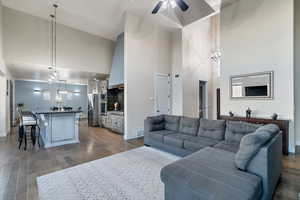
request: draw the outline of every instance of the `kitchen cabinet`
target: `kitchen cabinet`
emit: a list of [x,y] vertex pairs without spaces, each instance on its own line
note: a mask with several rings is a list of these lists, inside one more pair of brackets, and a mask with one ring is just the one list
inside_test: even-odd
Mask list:
[[123,112],[108,112],[106,116],[102,116],[101,119],[101,123],[103,127],[112,130],[114,132],[121,134],[124,134],[124,117]]

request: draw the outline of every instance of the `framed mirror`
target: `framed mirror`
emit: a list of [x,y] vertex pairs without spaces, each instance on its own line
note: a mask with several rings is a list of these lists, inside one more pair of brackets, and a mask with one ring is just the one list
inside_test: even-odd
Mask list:
[[274,76],[274,72],[272,71],[268,71],[270,72],[265,72],[249,74],[233,76],[230,77],[230,93],[231,99],[273,99]]

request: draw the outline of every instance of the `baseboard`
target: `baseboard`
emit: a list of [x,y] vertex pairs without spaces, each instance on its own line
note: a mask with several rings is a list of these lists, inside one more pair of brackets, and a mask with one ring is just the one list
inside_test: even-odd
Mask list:
[[129,140],[136,139],[144,137],[143,135],[138,135],[140,136],[136,136],[128,137],[124,136],[125,141],[126,140]]

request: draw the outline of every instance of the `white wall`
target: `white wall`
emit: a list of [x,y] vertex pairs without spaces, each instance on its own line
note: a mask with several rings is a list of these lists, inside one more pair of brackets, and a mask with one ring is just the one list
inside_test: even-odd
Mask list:
[[126,17],[125,30],[125,66],[124,70],[125,100],[125,139],[129,139],[137,137],[138,131],[143,130],[144,120],[146,117],[154,114],[154,103],[153,99],[154,95],[154,73],[160,73],[169,74],[171,71],[171,34],[158,26],[153,24],[144,18],[128,13]]
[[7,135],[8,131],[10,131],[9,122],[10,124],[9,112],[8,107],[9,109],[9,98],[6,94],[7,83],[6,82],[9,77],[10,77],[9,72],[5,64],[3,57],[3,32],[2,21],[3,11],[2,6],[0,1],[0,137],[3,137]]
[[[212,79],[211,91],[212,99],[211,97],[212,103],[212,108],[210,108],[212,112],[212,119],[217,119],[217,89],[220,88],[220,75],[221,77],[220,70],[220,59],[215,61],[212,60],[211,62],[212,66],[212,71],[211,76],[212,74],[211,81]],[[219,13],[211,17],[212,31],[211,35],[212,39],[212,54],[220,50],[220,13]]]
[[6,77],[2,75],[0,75],[0,86],[1,84],[0,91],[0,137],[5,137],[7,134],[7,123],[6,118],[7,120],[6,105]]
[[[237,115],[245,116],[245,111],[249,106],[253,111],[253,116],[264,117],[269,118],[274,112],[278,113],[280,118],[286,119],[290,119],[292,122],[290,134],[290,151],[294,151],[294,132],[293,128],[294,112],[293,51],[293,0],[241,0],[230,6],[225,8],[221,12],[221,48],[222,52],[221,73],[221,113],[227,115],[230,110]],[[230,76],[235,75],[267,71],[274,71],[274,100],[231,100],[229,96],[229,80]]]
[[[50,22],[46,20],[4,7],[3,9],[4,19],[3,23],[4,31],[4,55],[6,63],[29,64],[47,67],[50,65]],[[61,68],[75,69],[81,71],[109,74],[112,63],[112,59],[114,48],[114,42],[103,38],[62,25],[58,25],[57,30],[57,66]]]
[[0,3],[0,74],[5,75],[9,73],[5,64],[3,57],[3,25],[2,20],[3,22],[3,8],[1,2]]
[[214,103],[212,100],[212,64],[210,58],[212,48],[211,27],[211,17],[204,19],[200,20],[188,26],[183,29],[183,35],[182,39],[183,47],[183,64],[182,68],[183,90],[183,114],[186,116],[195,117],[199,117],[199,81],[207,81],[207,108],[208,118],[212,118],[212,114]]
[[[214,46],[215,40],[213,32],[215,30],[212,28],[214,16],[212,16],[200,20],[190,25],[185,27],[181,30],[177,30],[172,33],[172,114],[177,115],[183,115],[193,117],[199,117],[199,81],[207,81],[207,117],[211,119],[216,117],[214,114],[216,105],[215,101],[214,83],[216,74],[214,72],[214,66],[210,59],[211,53]],[[178,74],[179,78],[174,77]]]
[[300,11],[300,2],[299,0],[295,0],[294,9],[295,13],[294,26],[295,24],[294,31],[294,43],[295,47],[294,58],[295,63],[294,64],[295,68],[294,69],[295,91],[294,89],[295,95],[295,127],[296,143],[299,147],[300,145],[300,81],[299,77],[300,73]]
[[172,114],[175,115],[179,115],[179,116],[183,115],[183,91],[182,70],[183,59],[182,38],[182,31],[180,28],[179,30],[175,30],[172,34],[172,67],[171,71],[172,83]]

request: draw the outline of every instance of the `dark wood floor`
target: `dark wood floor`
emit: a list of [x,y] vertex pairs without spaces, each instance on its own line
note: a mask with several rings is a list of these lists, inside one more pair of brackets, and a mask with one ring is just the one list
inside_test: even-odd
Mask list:
[[17,150],[16,134],[12,134],[7,141],[0,142],[0,200],[37,200],[38,197],[36,181],[36,177],[59,170],[83,163],[98,159],[135,148],[143,146],[143,139],[124,141],[123,137],[117,134],[111,132],[105,129],[87,127],[87,122],[81,122],[80,127],[80,144],[75,144],[47,149],[30,149],[26,152]]
[[[104,129],[87,127],[86,122],[82,122],[80,126],[80,139],[81,143],[48,149],[31,149],[25,152],[17,150],[16,134],[12,134],[6,141],[0,141],[0,200],[37,200],[38,197],[36,181],[36,177],[59,170],[83,163],[139,147],[143,145],[143,139],[124,141],[122,136],[113,133]],[[299,200],[298,195],[300,191],[300,155],[294,156],[284,157],[283,161],[284,167],[282,174],[282,178],[276,192],[274,199],[279,200]]]

